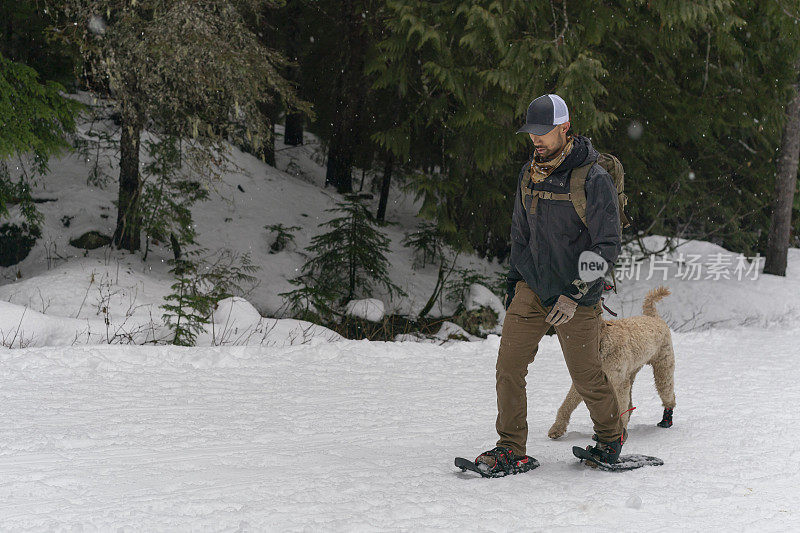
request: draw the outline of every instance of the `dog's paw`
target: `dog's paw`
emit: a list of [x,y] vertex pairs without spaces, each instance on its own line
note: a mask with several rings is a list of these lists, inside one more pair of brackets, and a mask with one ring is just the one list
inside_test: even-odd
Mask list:
[[665,409],[663,416],[662,421],[656,425],[663,428],[670,428],[673,424],[673,409]]
[[552,439],[556,439],[564,435],[566,431],[566,426],[560,425],[555,423],[548,432],[548,436]]

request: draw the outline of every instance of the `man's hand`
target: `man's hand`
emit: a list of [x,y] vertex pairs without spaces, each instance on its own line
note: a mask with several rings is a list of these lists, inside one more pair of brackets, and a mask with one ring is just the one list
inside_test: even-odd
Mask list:
[[563,324],[573,317],[577,307],[577,302],[564,295],[560,295],[550,312],[545,319],[546,322],[555,326]]

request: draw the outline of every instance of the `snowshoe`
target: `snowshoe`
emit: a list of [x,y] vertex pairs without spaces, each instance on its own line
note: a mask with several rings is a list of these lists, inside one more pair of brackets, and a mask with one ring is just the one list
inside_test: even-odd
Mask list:
[[573,454],[582,461],[581,462],[590,467],[612,472],[625,471],[639,468],[645,466],[659,466],[664,464],[660,458],[644,455],[635,454],[619,456],[615,463],[607,463],[600,461],[596,455],[592,454],[589,450],[591,446],[585,449],[577,446],[573,448]]

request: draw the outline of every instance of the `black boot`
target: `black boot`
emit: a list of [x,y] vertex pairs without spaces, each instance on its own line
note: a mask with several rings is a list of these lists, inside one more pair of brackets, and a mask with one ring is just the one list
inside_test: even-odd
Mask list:
[[666,409],[665,407],[664,411],[662,421],[657,424],[659,427],[668,428],[672,426],[673,422],[673,408]]
[[587,450],[594,456],[596,457],[598,462],[610,464],[616,463],[619,458],[623,444],[627,438],[627,431],[623,429],[623,435],[609,442],[602,441],[598,439],[596,444],[593,446],[587,446]]
[[517,456],[510,448],[502,446],[498,446],[493,449],[485,452],[478,456],[475,461],[475,465],[486,475],[493,477],[501,477],[510,474],[515,474],[527,471],[540,466],[537,460],[527,455]]

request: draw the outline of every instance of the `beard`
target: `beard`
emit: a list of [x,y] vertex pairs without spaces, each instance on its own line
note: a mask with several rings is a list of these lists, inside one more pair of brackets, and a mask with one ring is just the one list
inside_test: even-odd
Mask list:
[[544,152],[538,152],[538,147],[536,156],[539,160],[544,162],[551,160],[559,154],[563,149],[566,144],[566,140],[555,147]]
[[538,147],[534,146],[536,149],[536,159],[542,162],[549,161],[553,159],[559,155],[569,141],[569,137],[565,137],[563,141],[557,146],[551,149],[540,152]]

